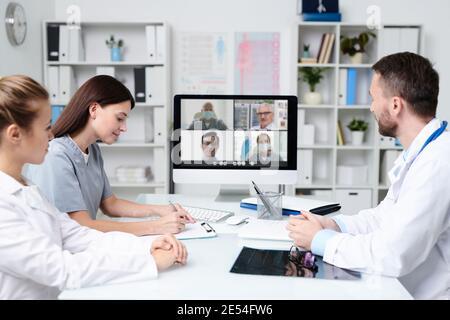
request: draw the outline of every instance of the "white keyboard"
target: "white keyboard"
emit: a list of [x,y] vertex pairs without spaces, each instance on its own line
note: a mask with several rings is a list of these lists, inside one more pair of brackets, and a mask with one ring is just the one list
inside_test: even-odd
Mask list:
[[181,206],[195,219],[200,221],[213,222],[217,222],[224,219],[234,215],[234,213],[229,211],[218,210],[212,209],[195,207],[185,206]]

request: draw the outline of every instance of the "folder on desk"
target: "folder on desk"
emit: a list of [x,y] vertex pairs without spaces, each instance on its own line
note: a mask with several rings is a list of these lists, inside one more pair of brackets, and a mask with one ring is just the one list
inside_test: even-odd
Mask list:
[[209,238],[214,237],[217,235],[215,231],[208,223],[204,222],[196,222],[198,223],[190,224],[186,224],[185,230],[177,234],[175,234],[175,237],[179,240],[195,239],[202,238]]
[[[329,203],[324,201],[300,198],[286,196],[282,196],[282,215],[296,215],[300,214],[300,210],[306,210],[316,214],[325,215],[337,211],[341,208],[339,204],[335,203]],[[257,201],[256,197],[242,199],[239,207],[255,210],[257,209]]]

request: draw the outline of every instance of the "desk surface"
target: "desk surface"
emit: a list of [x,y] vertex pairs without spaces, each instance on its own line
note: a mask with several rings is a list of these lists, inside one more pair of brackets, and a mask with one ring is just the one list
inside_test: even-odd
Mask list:
[[[275,241],[252,241],[240,239],[235,235],[240,226],[229,226],[222,223],[213,224],[218,234],[215,238],[184,240],[189,256],[187,266],[177,266],[159,274],[158,279],[142,282],[102,286],[73,290],[68,290],[61,293],[58,299],[180,299],[184,300],[193,299],[209,300],[214,299],[269,299],[273,300],[282,299],[413,299],[396,278],[385,277],[370,275],[363,275],[361,280],[329,280],[275,276],[265,276],[236,274],[229,271],[243,246],[271,249],[289,249],[291,243]],[[216,203],[211,199],[200,197],[188,197],[180,195],[141,195],[137,201],[151,203],[165,203],[169,200],[185,205],[209,207],[213,205],[217,208],[233,211],[237,214],[244,214],[250,216],[255,216],[255,211],[239,208],[239,203]]]

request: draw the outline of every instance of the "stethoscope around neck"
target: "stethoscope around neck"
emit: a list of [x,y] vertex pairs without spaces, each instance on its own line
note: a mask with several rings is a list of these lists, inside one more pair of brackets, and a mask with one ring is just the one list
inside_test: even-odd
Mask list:
[[392,182],[392,188],[394,197],[397,198],[400,186],[398,183],[401,179],[402,176],[404,176],[415,160],[419,155],[426,147],[430,143],[438,138],[446,129],[448,124],[447,121],[443,121],[440,127],[436,130],[430,135],[414,158],[410,160],[407,164],[402,164],[398,163],[394,168],[392,168],[389,174]]

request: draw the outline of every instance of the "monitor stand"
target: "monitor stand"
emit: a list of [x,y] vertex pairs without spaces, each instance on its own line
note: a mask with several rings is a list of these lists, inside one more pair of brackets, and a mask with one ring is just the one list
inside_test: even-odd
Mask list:
[[240,202],[242,199],[250,197],[249,185],[242,185],[238,184],[240,185],[220,185],[219,189],[219,193],[215,199],[216,202]]

